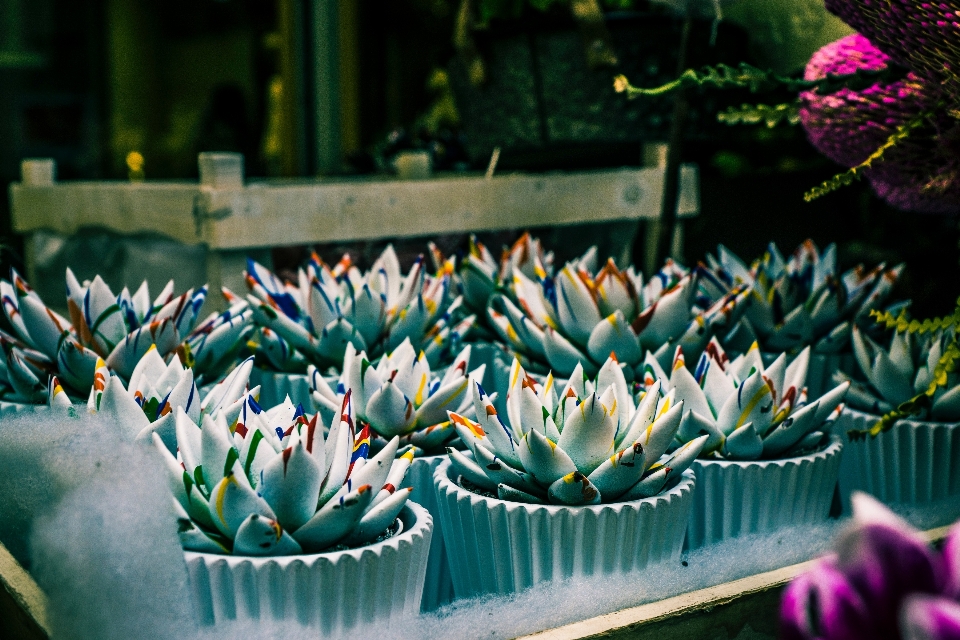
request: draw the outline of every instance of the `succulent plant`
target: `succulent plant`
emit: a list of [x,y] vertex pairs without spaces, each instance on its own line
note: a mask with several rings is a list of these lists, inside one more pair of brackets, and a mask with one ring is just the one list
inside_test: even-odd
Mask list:
[[399,435],[401,446],[412,445],[417,455],[435,451],[457,435],[447,415],[448,408],[463,413],[472,408],[467,391],[470,380],[481,381],[485,369],[483,365],[468,373],[471,349],[467,344],[441,375],[432,371],[424,353],[417,354],[407,338],[393,351],[383,355],[375,366],[370,363],[365,352],[348,349],[345,354],[343,368],[335,393],[316,367],[311,365],[308,371],[312,397],[323,418],[335,414],[348,390],[352,392],[352,404],[358,420],[369,425],[375,435],[388,439]]
[[546,275],[552,275],[553,253],[544,253],[540,240],[525,232],[509,249],[505,249],[498,263],[483,243],[479,242],[474,235],[470,236],[468,252],[460,264],[457,272],[464,298],[469,307],[478,311],[484,311],[492,295],[503,286],[509,287],[513,281],[513,272],[518,269],[529,279],[536,279],[539,271]]
[[196,327],[186,338],[178,349],[182,359],[192,368],[199,384],[217,380],[222,377],[225,371],[236,364],[238,354],[254,330],[253,321],[253,312],[245,301],[235,300],[228,309],[220,313],[213,313]]
[[[849,399],[851,406],[869,412],[883,414],[889,413],[902,404],[927,391],[936,376],[936,369],[947,348],[947,338],[939,331],[927,336],[917,335],[907,332],[894,332],[889,347],[885,349],[855,326],[852,335],[853,348],[857,362],[867,382],[857,381],[840,371],[835,374],[835,380],[846,381],[851,385]],[[946,371],[943,380],[929,398],[929,417],[934,420],[949,422],[960,420],[960,374]]]
[[553,279],[539,270],[537,282],[514,270],[513,289],[518,304],[503,295],[494,296],[488,312],[491,320],[506,343],[534,362],[546,361],[552,371],[562,376],[569,376],[579,364],[592,376],[610,354],[630,368],[642,362],[644,349],[656,349],[658,355],[671,356],[673,344],[682,344],[692,351],[702,350],[713,331],[734,322],[738,308],[746,295],[746,286],[722,295],[706,310],[690,316],[698,295],[697,275],[670,261],[644,286],[641,276],[630,267],[621,272],[610,259],[594,278],[586,268],[583,259],[567,264]]
[[917,530],[867,494],[855,493],[852,498],[853,520],[834,540],[833,552],[794,579],[785,590],[780,609],[781,637],[787,640],[871,640],[875,639],[908,640],[954,640],[960,637],[960,523],[953,525],[941,550],[934,549]]
[[59,381],[78,394],[84,397],[92,386],[99,359],[110,369],[128,380],[141,356],[153,345],[165,356],[176,350],[185,336],[192,330],[206,296],[206,287],[175,297],[173,280],[169,282],[158,297],[151,303],[146,281],[133,295],[125,288],[116,296],[99,276],[82,285],[68,268],[66,274],[67,305],[70,321],[51,310],[14,270],[10,282],[0,281],[4,315],[14,335],[0,333],[0,340],[6,356],[0,375],[0,381],[7,390],[5,397],[27,402],[42,401],[47,375],[56,373]]
[[380,452],[370,458],[370,430],[366,426],[357,434],[352,416],[351,393],[345,394],[340,411],[324,439],[325,426],[316,414],[309,418],[288,402],[263,411],[247,393],[234,428],[223,411],[203,415],[200,427],[180,408],[176,413],[178,456],[174,456],[156,434],[152,439],[168,470],[169,484],[177,506],[181,543],[186,550],[251,556],[282,555],[320,552],[340,544],[359,545],[372,541],[392,527],[409,496],[410,489],[399,489],[414,454],[411,450],[396,458],[399,438],[392,438]]
[[[105,364],[100,359],[87,404],[88,411],[112,416],[130,438],[139,441],[148,441],[155,433],[172,452],[177,448],[175,415],[180,409],[192,420],[199,422],[203,415],[222,414],[232,421],[239,415],[253,365],[252,357],[240,363],[220,382],[207,389],[203,397],[195,384],[193,369],[182,365],[178,357],[172,355],[166,363],[156,348],[151,347],[137,364],[127,385],[116,375],[111,375]],[[55,379],[51,379],[50,403],[62,406],[60,394],[56,393]],[[253,398],[259,393],[259,386],[248,392]]]
[[828,438],[829,426],[839,415],[843,408],[842,402],[849,385],[844,383],[812,401],[808,401],[805,381],[811,349],[805,348],[788,366],[786,353],[782,353],[765,368],[756,343],[745,353],[730,361],[715,338],[701,355],[693,374],[687,369],[682,350],[678,347],[669,379],[649,353],[645,361],[644,386],[661,391],[674,402],[684,401],[684,411],[676,436],[678,443],[688,442],[708,434],[703,453],[727,459],[744,460],[766,459],[792,455],[818,447]]
[[836,245],[831,244],[822,253],[811,240],[806,240],[786,260],[773,242],[764,254],[749,267],[723,245],[719,246],[717,256],[708,256],[708,263],[720,280],[732,287],[745,284],[751,288],[750,303],[746,306],[743,317],[722,340],[732,350],[743,351],[756,340],[767,351],[795,350],[811,344],[816,352],[837,353],[847,346],[851,325],[868,317],[870,309],[879,309],[889,296],[904,267],[903,263],[889,270],[883,263],[869,270],[860,265],[841,274],[838,270]]
[[339,366],[348,347],[367,351],[376,356],[398,347],[407,337],[424,352],[434,366],[447,357],[473,324],[475,316],[462,317],[462,298],[451,296],[454,261],[448,261],[437,275],[426,275],[423,256],[419,258],[406,276],[402,276],[395,252],[388,246],[365,275],[351,264],[347,256],[332,268],[314,254],[305,269],[299,271],[297,284],[284,283],[266,268],[249,259],[246,278],[251,294],[248,298],[256,324],[271,331],[261,331],[265,356],[272,365],[282,369],[310,362],[322,366]]
[[511,370],[511,383],[507,399],[508,421],[504,424],[478,382],[470,384],[476,422],[453,412],[449,415],[469,452],[448,448],[451,463],[467,481],[483,490],[494,492],[502,499],[525,502],[576,505],[632,500],[656,495],[672,484],[699,454],[706,436],[678,448],[667,459],[661,459],[678,430],[684,404],[673,405],[654,388],[635,406],[619,364],[610,357],[601,368],[594,383],[588,384],[580,368],[557,396],[552,373],[541,386],[515,360]]

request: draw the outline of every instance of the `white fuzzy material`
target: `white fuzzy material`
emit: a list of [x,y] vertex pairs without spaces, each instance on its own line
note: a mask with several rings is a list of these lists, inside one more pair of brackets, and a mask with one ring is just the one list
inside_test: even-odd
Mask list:
[[[50,619],[56,638],[201,638],[213,640],[242,637],[289,639],[315,638],[318,630],[301,628],[294,624],[229,624],[203,628],[195,622],[168,487],[150,450],[122,440],[121,429],[101,417],[70,418],[49,414],[4,418],[0,426],[0,540],[25,562],[28,538],[30,571],[50,597]],[[516,595],[455,602],[437,612],[395,622],[390,629],[364,628],[353,633],[356,637],[405,638],[509,638],[687,592],[806,560],[825,551],[840,523],[833,521],[822,525],[784,530],[773,535],[744,537],[684,554],[681,563],[655,566],[639,574],[542,584]],[[944,504],[904,513],[923,527],[944,523]],[[357,607],[364,607],[363,594],[357,594]]]

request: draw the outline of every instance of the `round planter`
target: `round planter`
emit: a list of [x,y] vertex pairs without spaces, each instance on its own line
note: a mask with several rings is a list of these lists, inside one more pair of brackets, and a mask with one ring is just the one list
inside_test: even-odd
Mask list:
[[540,582],[583,576],[618,574],[642,569],[651,564],[679,558],[694,491],[694,475],[687,470],[678,485],[660,496],[628,502],[577,507],[516,503],[476,494],[461,487],[449,461],[444,461],[433,473],[442,525],[447,536],[447,555],[457,598],[492,593],[504,594],[518,592]]
[[318,629],[320,636],[337,635],[365,623],[382,623],[403,615],[416,614],[419,610],[433,526],[433,521],[426,509],[409,501],[399,516],[404,526],[400,534],[383,541],[355,549],[297,556],[243,557],[191,552],[185,552],[191,590],[200,620],[206,625],[228,620],[289,620]]
[[258,385],[261,387],[259,399],[259,404],[265,408],[271,408],[281,403],[288,394],[293,404],[301,404],[305,410],[312,412],[311,390],[307,374],[281,373],[255,367],[251,372],[250,381],[251,388]]
[[879,416],[846,407],[835,423],[834,433],[843,438],[844,450],[839,479],[841,497],[845,510],[849,511],[849,499],[852,491],[861,491],[871,494],[882,502],[921,505],[953,497],[960,497],[960,423],[927,422],[908,419],[899,420],[888,430],[873,437],[869,436],[851,439],[847,431],[868,429],[879,420]]
[[415,459],[407,472],[403,487],[412,487],[411,500],[427,509],[433,519],[433,532],[421,604],[421,611],[432,611],[454,600],[454,592],[450,568],[446,554],[443,531],[433,484],[434,470],[448,458],[445,454]]
[[761,461],[696,460],[692,467],[696,475],[697,489],[687,531],[687,546],[692,549],[723,540],[749,534],[773,531],[788,526],[821,522],[828,518],[839,470],[842,446],[839,438],[833,436],[830,443],[821,451],[800,457]]

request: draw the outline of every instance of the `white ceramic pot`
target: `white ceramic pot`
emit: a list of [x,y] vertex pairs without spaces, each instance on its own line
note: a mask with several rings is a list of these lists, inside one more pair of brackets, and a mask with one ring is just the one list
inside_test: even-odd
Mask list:
[[291,620],[317,629],[320,636],[338,635],[365,622],[382,624],[402,615],[414,615],[419,612],[433,525],[433,521],[426,509],[409,501],[399,516],[404,528],[400,533],[386,540],[356,549],[297,556],[245,557],[192,552],[185,552],[191,590],[200,620],[206,624],[229,620]]
[[767,532],[794,525],[822,522],[828,518],[839,471],[842,444],[839,438],[832,436],[829,444],[818,452],[799,457],[756,461],[696,460],[692,467],[697,477],[697,489],[687,531],[687,546],[692,549],[723,540],[749,534]]
[[434,470],[448,458],[445,454],[415,459],[406,474],[404,486],[413,488],[410,499],[426,508],[433,518],[433,533],[421,606],[421,611],[432,611],[454,600],[454,592],[450,568],[446,555],[444,539],[433,482]]
[[678,485],[657,497],[627,502],[576,507],[518,503],[476,494],[460,486],[456,472],[447,459],[434,471],[434,481],[456,597],[469,597],[489,593],[507,594],[520,591],[542,581],[584,576],[617,574],[641,569],[656,562],[679,559],[694,491],[694,476],[689,470],[684,473]]
[[890,429],[875,436],[850,438],[847,431],[869,429],[879,420],[879,416],[846,407],[835,423],[834,432],[843,438],[844,450],[840,473],[840,492],[845,510],[849,511],[849,497],[854,490],[867,492],[883,502],[921,505],[953,497],[960,497],[960,423],[925,422],[908,419],[899,420]]
[[288,394],[294,405],[301,404],[308,413],[313,413],[313,404],[311,398],[311,391],[308,376],[304,374],[281,373],[254,367],[251,373],[250,382],[251,388],[258,385],[261,387],[259,399],[259,404],[265,408],[271,408],[281,403]]

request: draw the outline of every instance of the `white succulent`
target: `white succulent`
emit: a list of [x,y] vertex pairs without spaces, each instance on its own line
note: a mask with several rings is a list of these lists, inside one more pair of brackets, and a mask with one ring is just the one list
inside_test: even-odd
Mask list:
[[631,369],[642,361],[645,349],[654,350],[668,358],[675,343],[699,353],[716,329],[731,323],[747,292],[746,287],[736,288],[712,302],[706,310],[692,313],[698,292],[698,271],[690,272],[671,261],[644,285],[642,276],[629,267],[621,272],[610,259],[594,278],[582,260],[568,264],[553,278],[543,275],[536,282],[515,270],[513,288],[517,305],[504,295],[494,296],[489,313],[491,321],[505,342],[534,361],[546,361],[553,372],[566,377],[580,364],[592,376],[611,353]]
[[[88,411],[112,416],[129,439],[144,442],[149,441],[155,433],[171,451],[176,451],[176,429],[175,418],[178,411],[182,411],[195,422],[200,422],[203,415],[223,415],[231,425],[240,413],[245,396],[257,397],[259,386],[248,392],[247,386],[253,365],[253,357],[248,358],[235,367],[222,381],[209,388],[203,398],[195,383],[193,369],[183,366],[175,355],[165,362],[156,348],[151,347],[136,365],[127,385],[117,375],[113,375],[100,359],[87,404]],[[63,405],[62,395],[54,392],[51,396],[51,404]]]
[[[449,260],[436,275],[426,275],[422,255],[405,277],[401,274],[399,262],[392,247],[388,247],[365,275],[346,258],[331,268],[314,255],[305,269],[299,271],[297,285],[284,283],[266,268],[253,261],[248,260],[247,281],[251,294],[248,299],[258,325],[269,328],[292,348],[283,353],[274,345],[266,355],[275,365],[284,366],[297,362],[291,350],[296,350],[309,361],[321,365],[339,365],[349,347],[377,355],[395,348],[408,338],[435,364],[446,358],[473,324],[475,316],[460,319],[462,299],[452,295],[451,285],[454,262]],[[270,356],[279,353],[282,357],[278,359]]]
[[[853,350],[860,369],[866,379],[866,383],[855,380],[839,371],[834,378],[851,384],[850,404],[858,409],[883,414],[893,411],[901,404],[927,391],[934,379],[937,367],[947,348],[948,338],[939,332],[925,338],[918,338],[907,332],[895,332],[891,338],[889,348],[883,348],[855,326],[852,333]],[[946,373],[945,383],[937,386],[928,408],[930,418],[937,421],[960,421],[960,376],[956,373]]]
[[10,282],[0,280],[0,292],[5,316],[15,335],[0,335],[6,357],[0,369],[0,387],[10,387],[14,393],[5,395],[30,403],[42,398],[48,375],[55,373],[60,381],[77,394],[85,396],[92,386],[100,358],[109,369],[128,379],[137,363],[153,344],[165,357],[178,348],[183,338],[190,334],[206,297],[206,286],[175,297],[173,280],[169,282],[159,296],[151,302],[146,281],[133,295],[125,288],[116,296],[99,276],[82,285],[68,268],[66,274],[67,304],[70,320],[51,310],[14,270]]
[[385,439],[400,436],[401,445],[413,445],[418,453],[435,451],[457,435],[446,413],[450,409],[461,413],[471,408],[468,392],[469,380],[482,381],[485,365],[469,371],[471,345],[465,346],[442,375],[432,371],[424,352],[417,354],[408,338],[393,351],[383,355],[375,365],[370,363],[365,352],[347,349],[341,373],[335,392],[315,367],[311,366],[308,372],[313,400],[324,416],[333,414],[339,407],[346,392],[351,391],[357,419],[370,426],[374,433]]
[[741,460],[769,459],[815,448],[827,439],[830,425],[840,414],[849,384],[843,384],[809,402],[805,382],[811,349],[806,348],[787,366],[787,354],[780,354],[771,365],[764,367],[757,344],[731,362],[716,340],[712,339],[692,373],[687,369],[682,350],[678,349],[669,378],[649,353],[645,362],[644,384],[663,390],[675,401],[684,403],[684,412],[676,437],[680,444],[708,435],[703,451],[723,458]]
[[409,496],[410,489],[399,489],[413,457],[411,450],[397,458],[398,439],[393,437],[379,453],[369,459],[369,429],[355,432],[349,393],[328,431],[317,414],[307,417],[288,401],[265,412],[247,395],[234,429],[223,412],[203,416],[200,427],[181,409],[176,419],[178,454],[175,458],[157,435],[152,439],[164,460],[179,517],[181,543],[186,550],[251,556],[282,555],[320,552],[340,544],[361,545],[376,539],[394,525]]
[[764,254],[749,267],[723,245],[719,245],[717,257],[708,254],[708,263],[719,279],[729,287],[746,284],[751,290],[750,302],[741,320],[725,343],[749,344],[758,340],[764,350],[777,351],[796,349],[809,345],[817,352],[834,353],[846,347],[852,325],[868,316],[870,309],[879,309],[888,297],[904,269],[903,263],[888,270],[883,263],[869,270],[860,265],[841,274],[838,269],[836,244],[831,244],[822,253],[811,240],[806,240],[786,260],[773,242]]
[[480,385],[475,382],[471,385],[476,421],[454,413],[450,416],[469,451],[448,450],[451,462],[464,479],[484,490],[495,492],[502,499],[527,502],[578,505],[639,499],[656,495],[672,484],[699,454],[706,437],[694,441],[661,458],[673,441],[682,416],[683,402],[674,405],[654,388],[635,406],[620,366],[612,358],[605,361],[592,385],[578,368],[558,396],[551,373],[541,386],[514,360],[507,400],[508,420],[504,424]]

